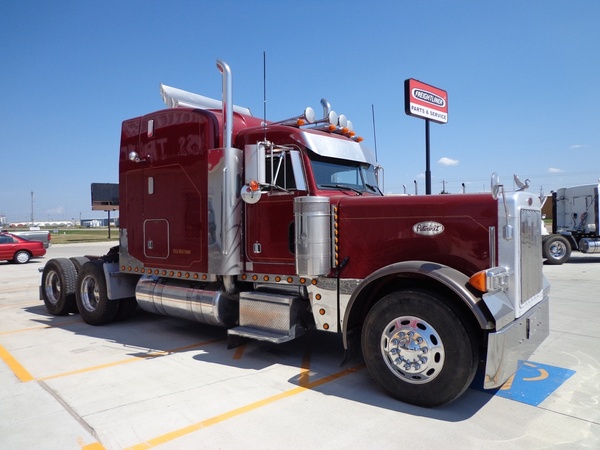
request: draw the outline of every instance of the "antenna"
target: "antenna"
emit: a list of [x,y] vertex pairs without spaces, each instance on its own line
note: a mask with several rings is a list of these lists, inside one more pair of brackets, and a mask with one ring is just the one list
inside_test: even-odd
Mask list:
[[377,147],[376,134],[375,119],[374,106],[372,103],[372,120],[373,124],[374,144],[374,149],[375,153],[376,161],[378,160],[377,151]]
[[267,106],[267,93],[266,88],[267,90],[266,77],[266,51],[263,51],[263,119],[264,139],[265,143],[266,141],[266,126]]

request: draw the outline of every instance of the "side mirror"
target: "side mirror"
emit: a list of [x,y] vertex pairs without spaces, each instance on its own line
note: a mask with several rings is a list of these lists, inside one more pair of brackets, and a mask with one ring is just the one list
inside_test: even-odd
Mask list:
[[244,177],[245,183],[242,187],[240,194],[243,201],[249,204],[255,204],[261,199],[261,184],[265,184],[266,180],[266,152],[265,143],[258,143],[257,145],[245,145],[245,156]]

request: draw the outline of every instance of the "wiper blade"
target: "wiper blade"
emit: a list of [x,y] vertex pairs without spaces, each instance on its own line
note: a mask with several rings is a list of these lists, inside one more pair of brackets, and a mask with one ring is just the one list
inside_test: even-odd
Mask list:
[[363,192],[355,188],[346,185],[336,184],[321,184],[320,187],[324,187],[335,188],[343,190],[349,190],[354,192],[358,195],[362,195],[364,193]]
[[374,191],[380,193],[378,194],[383,195],[382,191],[380,190],[378,186],[374,186],[369,184],[365,184],[366,187]]

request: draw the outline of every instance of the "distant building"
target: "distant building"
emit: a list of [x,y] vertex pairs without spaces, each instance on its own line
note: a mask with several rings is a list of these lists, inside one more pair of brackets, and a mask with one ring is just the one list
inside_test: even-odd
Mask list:
[[[80,225],[87,228],[106,227],[108,226],[109,222],[108,218],[97,218],[93,219],[81,219]],[[119,218],[110,218],[110,227],[119,227]]]

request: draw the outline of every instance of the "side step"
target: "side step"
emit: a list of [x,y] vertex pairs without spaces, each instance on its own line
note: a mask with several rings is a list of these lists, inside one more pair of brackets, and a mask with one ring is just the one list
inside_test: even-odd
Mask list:
[[240,293],[239,316],[239,327],[227,330],[231,342],[239,342],[236,337],[252,339],[277,343],[281,343],[292,340],[304,334],[306,330],[300,323],[301,301],[300,297],[287,294],[278,294],[267,292],[252,291]]

